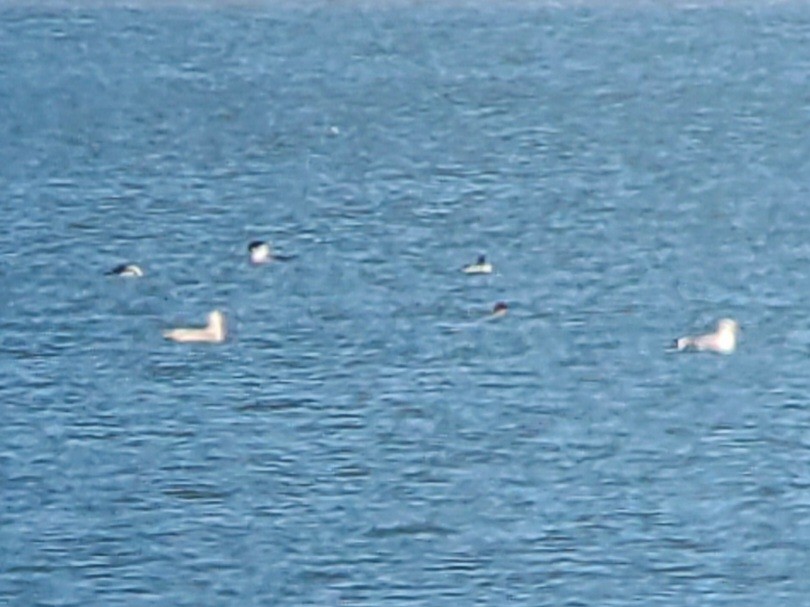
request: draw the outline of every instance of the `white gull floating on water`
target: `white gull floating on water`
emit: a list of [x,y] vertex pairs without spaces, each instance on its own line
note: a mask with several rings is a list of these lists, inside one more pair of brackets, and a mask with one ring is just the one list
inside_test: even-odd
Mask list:
[[696,336],[689,336],[678,338],[675,343],[677,350],[681,351],[689,349],[700,351],[709,351],[724,354],[730,354],[736,349],[737,337],[740,330],[739,325],[734,319],[724,318],[718,322],[716,331],[712,333]]
[[202,328],[180,328],[164,331],[163,335],[167,339],[178,342],[219,343],[224,342],[226,335],[225,319],[223,314],[219,310],[215,310],[208,314],[208,323],[206,327]]

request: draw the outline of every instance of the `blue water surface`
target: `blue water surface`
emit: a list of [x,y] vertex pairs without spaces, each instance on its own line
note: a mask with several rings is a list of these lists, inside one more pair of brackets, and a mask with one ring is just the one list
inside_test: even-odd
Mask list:
[[[0,294],[3,354],[0,360],[0,604],[16,607],[152,605],[167,606],[719,606],[806,605],[810,594],[810,286],[806,274],[810,257],[810,8],[800,4],[496,3],[481,2],[147,5],[0,5]],[[731,356],[673,354],[672,338],[708,328],[721,316],[735,317],[743,327],[739,350]],[[167,327],[200,323],[215,306],[227,314],[230,333],[225,345],[172,344],[161,337]],[[246,244],[261,237],[294,259],[255,268],[247,263]],[[482,253],[496,266],[492,275],[466,276],[459,269]],[[104,273],[122,261],[141,264],[143,279],[120,279]],[[506,318],[486,318],[499,299],[511,306]]]

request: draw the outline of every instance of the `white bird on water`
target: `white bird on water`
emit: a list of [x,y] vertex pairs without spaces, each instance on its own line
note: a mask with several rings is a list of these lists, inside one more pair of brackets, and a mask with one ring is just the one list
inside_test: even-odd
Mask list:
[[465,274],[489,274],[493,272],[493,267],[491,263],[487,262],[485,255],[480,255],[477,260],[476,263],[465,266],[462,270]]
[[734,319],[724,318],[719,321],[715,332],[697,336],[686,336],[677,339],[675,343],[677,350],[681,351],[689,349],[700,351],[707,351],[725,354],[730,354],[736,349],[737,339],[740,329],[739,325]]
[[173,341],[186,343],[190,342],[203,343],[220,343],[224,341],[226,337],[226,329],[224,316],[220,310],[215,310],[208,314],[208,321],[206,327],[202,328],[180,328],[168,330],[163,333],[165,338]]

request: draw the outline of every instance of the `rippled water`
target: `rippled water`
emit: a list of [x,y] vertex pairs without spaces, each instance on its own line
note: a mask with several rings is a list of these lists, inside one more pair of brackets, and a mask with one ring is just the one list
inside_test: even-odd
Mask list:
[[[7,3],[0,11],[0,171],[5,229],[0,232],[2,423],[0,427],[0,603],[13,606],[56,605],[527,605],[805,605],[810,594],[810,473],[808,229],[810,10],[798,4],[699,7],[494,5],[483,3],[414,5],[332,4],[233,6],[33,8]],[[707,328],[727,314],[742,322],[743,340],[734,356],[677,355],[668,350],[672,337]],[[161,339],[165,327],[199,323],[214,306],[226,310],[232,334],[224,346],[180,346]],[[294,260],[257,268],[246,264],[246,242],[266,237]],[[465,276],[458,269],[484,252],[497,267],[492,276]],[[116,279],[103,273],[125,260],[143,265],[144,279]],[[511,305],[505,319],[485,318],[498,299]]]

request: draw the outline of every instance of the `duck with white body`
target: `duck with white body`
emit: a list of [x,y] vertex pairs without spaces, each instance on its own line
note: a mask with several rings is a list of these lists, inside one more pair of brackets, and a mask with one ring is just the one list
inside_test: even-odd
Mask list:
[[137,264],[120,264],[109,271],[108,274],[124,277],[144,277],[144,272]]
[[466,274],[491,274],[493,271],[493,267],[491,263],[487,261],[485,255],[480,255],[475,263],[466,266],[461,270]]
[[207,325],[203,328],[180,328],[168,330],[163,333],[165,338],[176,342],[187,343],[222,343],[226,337],[226,328],[224,315],[219,310],[215,310],[208,314],[208,320]]
[[686,336],[677,339],[675,343],[677,350],[681,351],[686,350],[709,351],[724,354],[731,354],[736,348],[738,336],[740,330],[739,325],[734,319],[724,318],[719,321],[715,332],[697,336]]

